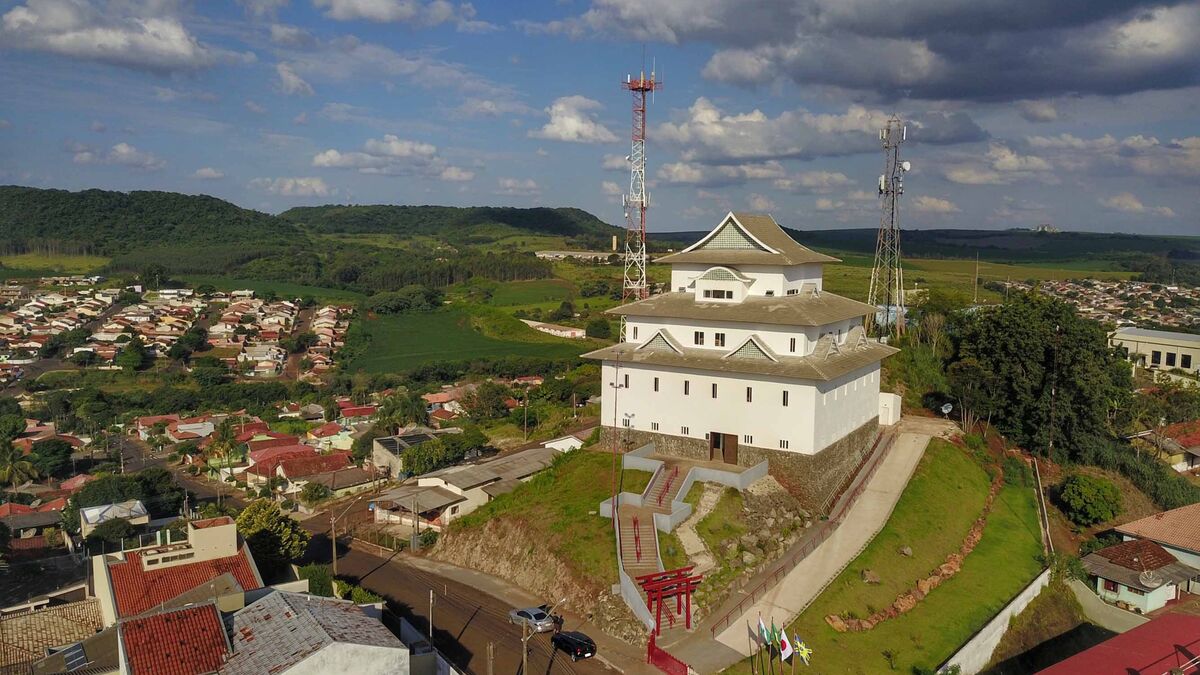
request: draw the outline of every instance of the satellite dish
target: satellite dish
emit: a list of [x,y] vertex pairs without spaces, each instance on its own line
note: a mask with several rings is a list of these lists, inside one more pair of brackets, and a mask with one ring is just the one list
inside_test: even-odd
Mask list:
[[900,166],[901,170],[906,172],[911,170],[911,162],[906,160],[907,161],[902,161]]
[[942,414],[948,416],[953,409],[953,405],[950,403],[946,403],[941,406],[940,410]]
[[1155,589],[1161,586],[1165,581],[1155,572],[1151,570],[1145,570],[1139,574],[1139,580],[1147,589]]

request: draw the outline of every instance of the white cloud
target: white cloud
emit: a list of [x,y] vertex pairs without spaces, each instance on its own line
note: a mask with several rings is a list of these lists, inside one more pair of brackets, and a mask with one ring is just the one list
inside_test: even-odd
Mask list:
[[1155,207],[1146,205],[1135,195],[1129,192],[1123,192],[1098,200],[1101,205],[1107,209],[1124,213],[1153,215],[1168,218],[1173,218],[1177,215],[1171,208],[1164,206]]
[[1184,180],[1200,176],[1200,136],[1177,138],[1164,142],[1153,136],[1133,135],[1120,140],[1110,135],[1087,139],[1064,133],[1056,136],[1033,136],[1026,139],[1030,146],[1047,153],[1052,163],[1065,170],[1107,174],[1134,174]]
[[819,211],[832,211],[840,208],[844,206],[846,202],[838,201],[828,198],[819,198],[815,200],[815,208]]
[[1047,101],[1028,100],[1022,101],[1018,104],[1019,115],[1028,121],[1037,123],[1057,121],[1058,117],[1058,112],[1055,106],[1051,103]]
[[610,197],[616,197],[621,196],[623,192],[621,186],[612,181],[602,181],[601,188],[603,194]]
[[282,8],[289,4],[289,0],[237,0],[244,7],[247,13],[258,17],[269,16],[273,16]]
[[752,211],[761,212],[768,212],[776,208],[776,204],[768,197],[764,195],[756,193],[751,193],[747,199],[747,204]]
[[252,58],[252,55],[237,55],[202,43],[192,35],[175,14],[177,3],[163,1],[98,3],[93,0],[28,0],[3,14],[0,34],[7,46],[53,53],[76,59],[100,62],[134,69],[163,73],[194,70],[211,66],[220,61]]
[[118,165],[138,169],[152,171],[161,169],[166,166],[166,162],[151,153],[142,151],[132,145],[123,142],[115,145],[106,151],[101,151],[82,144],[74,144],[69,148],[73,155],[73,161],[78,164],[101,164]]
[[214,102],[219,100],[219,96],[211,92],[199,91],[186,91],[165,87],[155,86],[153,89],[155,98],[160,101],[167,102],[173,102],[179,100],[193,100],[207,102]]
[[390,133],[379,139],[368,139],[363,146],[363,151],[340,151],[336,149],[329,149],[316,154],[312,160],[313,167],[356,169],[359,173],[386,175],[418,175],[449,182],[463,182],[473,180],[476,173],[467,169],[449,164],[438,152],[437,147],[432,144],[400,138]]
[[597,121],[591,111],[602,108],[599,102],[580,95],[573,95],[556,99],[545,111],[549,116],[549,121],[539,130],[530,131],[528,135],[535,138],[568,142],[591,143],[602,143],[615,142],[618,138],[601,123]]
[[541,191],[540,187],[534,179],[498,178],[499,189],[495,191],[496,194],[514,196],[535,196],[540,195]]
[[472,3],[463,3],[456,6],[447,0],[434,0],[427,2],[420,0],[313,0],[314,6],[325,9],[325,16],[337,20],[345,21],[364,20],[382,23],[398,22],[430,27],[449,23],[454,25],[462,32],[485,32],[497,28],[492,24],[476,19],[476,11]]
[[292,122],[296,125],[306,125],[308,121],[308,117],[307,112],[302,111],[293,118]]
[[1018,180],[1035,179],[1051,182],[1056,180],[1052,173],[1053,168],[1051,163],[1042,157],[1030,154],[1022,155],[1002,143],[991,143],[982,160],[973,159],[959,163],[948,164],[942,171],[944,177],[951,182],[970,185],[999,185],[1010,184]]
[[807,193],[825,193],[837,188],[846,187],[854,182],[842,172],[814,171],[805,171],[797,174],[776,179],[773,184],[776,188],[790,192]]
[[493,99],[473,97],[467,99],[454,110],[456,116],[469,118],[480,117],[496,117],[508,114],[517,114],[522,115],[533,114],[535,110],[521,102],[507,99]]
[[100,121],[96,120],[90,124],[90,130],[96,133],[105,133],[108,128],[106,124]]
[[215,180],[224,178],[225,174],[220,170],[209,167],[203,167],[192,173],[192,178],[203,180]]
[[321,177],[279,177],[277,178],[257,178],[250,181],[250,186],[274,194],[290,197],[327,197],[337,193],[336,189],[331,188]]
[[6,129],[11,127],[11,123],[6,119],[0,118],[0,129]]
[[927,213],[944,214],[961,212],[961,209],[950,200],[923,195],[913,200],[913,208],[917,211]]
[[272,24],[269,29],[271,41],[275,44],[293,48],[309,48],[317,45],[317,41],[311,33],[304,29],[296,26],[285,24]]
[[276,65],[276,70],[279,80],[279,87],[282,92],[289,95],[301,95],[310,96],[314,94],[312,86],[298,75],[295,72],[290,64],[284,63],[280,63]]
[[614,171],[627,172],[630,168],[630,162],[624,156],[609,154],[605,154],[602,161],[602,168],[607,171]]
[[245,108],[250,111],[257,114],[263,114],[267,112],[267,109],[262,105],[252,100],[246,100],[244,103]]
[[659,179],[672,184],[697,184],[706,183],[706,178],[703,168],[698,165],[685,162],[675,162],[661,165],[656,174]]

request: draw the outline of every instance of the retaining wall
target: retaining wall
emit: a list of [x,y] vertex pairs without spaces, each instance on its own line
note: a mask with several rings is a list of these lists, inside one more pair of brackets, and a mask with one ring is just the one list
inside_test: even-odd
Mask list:
[[1009,626],[1011,619],[1023,611],[1036,596],[1048,585],[1052,573],[1048,567],[1029,584],[950,658],[939,668],[938,673],[946,673],[952,665],[959,665],[962,675],[975,675],[983,670],[991,660],[992,656]]

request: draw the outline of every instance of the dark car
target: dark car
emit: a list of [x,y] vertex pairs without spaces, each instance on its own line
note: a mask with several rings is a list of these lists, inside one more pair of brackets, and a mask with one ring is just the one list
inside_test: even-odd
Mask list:
[[555,634],[551,640],[554,647],[569,655],[573,661],[594,656],[596,649],[595,642],[585,634],[575,631],[563,631]]

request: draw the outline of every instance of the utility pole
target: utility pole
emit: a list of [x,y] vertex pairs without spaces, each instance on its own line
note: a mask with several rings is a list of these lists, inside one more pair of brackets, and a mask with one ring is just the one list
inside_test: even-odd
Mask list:
[[524,414],[523,432],[525,441],[528,441],[528,399],[529,393],[527,389],[524,394],[523,402]]
[[429,593],[429,639],[432,646],[434,642],[434,626],[433,619],[434,615],[433,613],[434,607],[434,591],[431,586]]
[[487,651],[487,675],[494,675],[494,643],[489,641]]
[[530,637],[528,624],[522,621],[522,636],[521,640],[522,656],[522,675],[528,675],[528,650],[527,643]]

